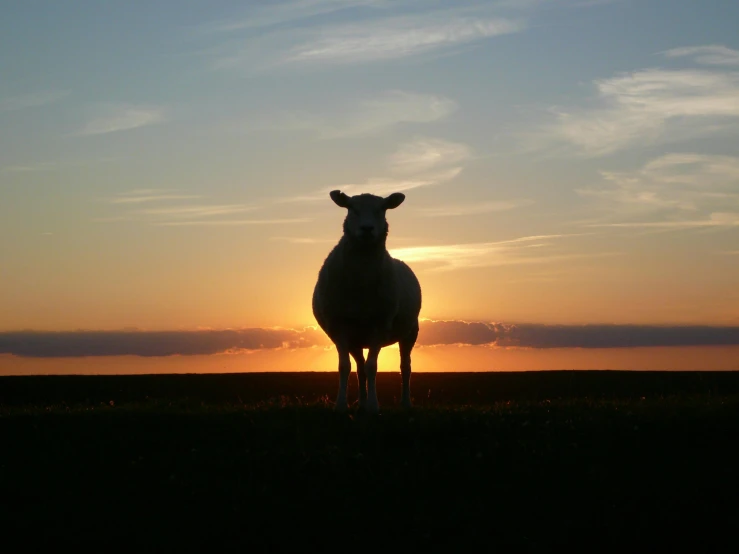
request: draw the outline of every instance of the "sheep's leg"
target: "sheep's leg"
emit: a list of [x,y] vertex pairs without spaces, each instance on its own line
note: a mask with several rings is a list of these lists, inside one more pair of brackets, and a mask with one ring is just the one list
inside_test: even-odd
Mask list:
[[408,408],[412,407],[410,392],[411,364],[411,352],[417,339],[418,331],[418,325],[415,330],[406,338],[399,341],[400,359],[400,367],[402,378],[402,396],[401,403],[403,407]]
[[363,351],[360,347],[350,352],[356,363],[357,369],[357,376],[359,396],[359,409],[362,410],[366,408],[367,394],[367,383],[365,369],[365,361]]
[[379,406],[376,389],[376,378],[378,363],[378,358],[381,347],[371,347],[369,350],[367,359],[364,367],[367,380],[367,394],[366,411],[369,413],[379,413]]
[[339,388],[336,401],[335,408],[336,411],[344,412],[348,409],[347,398],[347,392],[348,378],[351,371],[351,364],[349,355],[349,351],[346,347],[337,345],[337,349],[339,358]]

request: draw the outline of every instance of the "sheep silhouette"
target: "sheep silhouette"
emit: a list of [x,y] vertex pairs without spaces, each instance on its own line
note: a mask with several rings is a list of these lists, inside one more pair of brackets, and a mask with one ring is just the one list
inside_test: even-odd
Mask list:
[[[326,258],[319,272],[312,299],[313,313],[319,325],[335,345],[338,353],[339,387],[335,407],[337,411],[347,411],[347,385],[351,367],[350,354],[356,362],[359,391],[359,409],[373,414],[379,411],[376,387],[377,361],[381,348],[398,342],[400,353],[400,367],[402,378],[402,406],[410,408],[411,352],[417,339],[419,327],[418,317],[421,309],[421,287],[413,271],[402,261],[392,258],[385,247],[389,228],[385,211],[396,208],[406,199],[403,193],[394,193],[385,198],[369,194],[349,196],[338,190],[330,191],[330,198],[340,207],[348,209],[343,225],[343,236]],[[364,359],[364,348],[368,349],[368,357]]]

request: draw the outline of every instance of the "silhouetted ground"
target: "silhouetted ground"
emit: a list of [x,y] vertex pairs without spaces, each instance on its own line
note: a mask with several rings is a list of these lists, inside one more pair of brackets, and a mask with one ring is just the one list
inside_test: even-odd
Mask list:
[[594,551],[642,552],[668,548],[698,552],[734,551],[739,520],[739,373],[534,372],[495,374],[415,374],[412,384],[417,408],[409,414],[393,406],[400,387],[398,374],[381,374],[379,387],[382,416],[372,418],[334,414],[330,409],[337,384],[336,374],[285,374],[47,377],[0,377],[0,508],[3,546],[20,537],[24,548],[75,546],[98,551],[127,547],[142,551],[321,548],[346,550],[378,543],[382,548],[456,552],[461,549],[546,552],[574,546]]

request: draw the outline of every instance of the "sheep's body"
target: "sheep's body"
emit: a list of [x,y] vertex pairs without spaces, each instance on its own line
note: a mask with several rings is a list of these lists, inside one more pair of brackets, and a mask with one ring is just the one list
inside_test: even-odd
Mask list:
[[321,269],[314,293],[313,304],[314,315],[322,328],[333,341],[341,340],[343,335],[350,347],[369,348],[377,342],[383,347],[396,343],[405,337],[417,327],[421,303],[421,292],[419,283],[410,268],[402,261],[392,258],[384,248],[378,252],[353,251],[349,240],[343,237],[330,253]]
[[[394,208],[402,202],[403,195],[393,195],[387,199],[369,195],[361,195],[350,198],[336,191],[336,203],[351,210],[344,224],[344,235],[327,257],[319,273],[313,296],[313,313],[320,326],[336,346],[338,351],[340,382],[336,405],[339,411],[347,408],[346,387],[351,367],[349,358],[350,354],[356,361],[359,386],[359,406],[373,413],[378,410],[375,382],[378,356],[381,348],[395,343],[399,344],[403,382],[402,401],[405,406],[410,406],[410,382],[411,364],[410,355],[418,334],[418,318],[421,306],[421,288],[416,276],[405,263],[391,257],[386,248],[387,223],[384,218],[384,210]],[[377,231],[368,239],[355,228],[366,230],[371,227]],[[363,349],[369,349],[367,360],[364,360]]]

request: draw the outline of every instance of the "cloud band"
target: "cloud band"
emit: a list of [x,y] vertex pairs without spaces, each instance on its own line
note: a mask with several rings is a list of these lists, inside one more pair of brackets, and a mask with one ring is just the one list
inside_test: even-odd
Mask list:
[[[254,328],[230,330],[158,331],[75,331],[59,332],[37,331],[0,332],[0,354],[42,358],[55,357],[108,356],[133,355],[138,356],[205,355],[266,349],[288,349],[330,346],[330,342],[320,329],[309,327],[301,330]],[[739,345],[739,327],[731,326],[577,325],[511,324],[476,322],[422,320],[418,346],[453,345],[532,348],[610,348],[696,346],[726,346]]]

